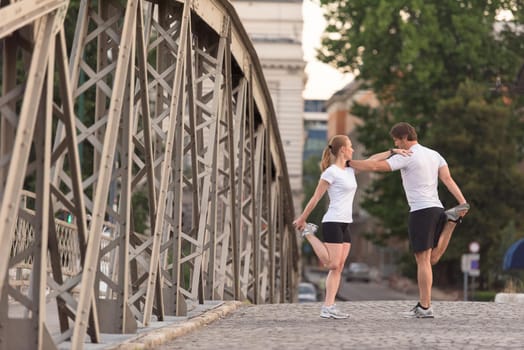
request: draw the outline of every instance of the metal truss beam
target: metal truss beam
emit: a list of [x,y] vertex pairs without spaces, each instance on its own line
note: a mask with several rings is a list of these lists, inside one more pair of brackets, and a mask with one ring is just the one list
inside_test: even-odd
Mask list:
[[[189,309],[206,300],[247,299],[254,303],[292,302],[295,298],[299,252],[292,224],[291,192],[274,109],[256,53],[231,4],[225,0],[171,0],[149,1],[82,0],[77,14],[67,13],[69,2],[62,0],[24,0],[0,3],[0,17],[6,19],[0,27],[1,72],[0,81],[0,242],[0,273],[0,349],[55,349],[67,341],[75,349],[82,349],[87,334],[92,343],[99,342],[100,333],[133,333],[140,327],[170,315],[185,315]],[[59,329],[50,329],[46,323],[46,306],[50,303],[56,307]],[[72,41],[68,46],[64,24],[66,13],[77,21]],[[13,318],[14,308],[25,310]]]

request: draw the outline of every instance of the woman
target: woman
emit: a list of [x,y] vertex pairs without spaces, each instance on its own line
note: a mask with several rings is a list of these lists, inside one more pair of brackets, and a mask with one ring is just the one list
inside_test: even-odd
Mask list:
[[[354,170],[347,166],[353,155],[352,141],[345,135],[335,135],[329,142],[322,155],[321,166],[322,173],[314,193],[303,212],[294,222],[295,227],[302,231],[302,235],[311,245],[322,265],[329,269],[325,285],[325,301],[320,313],[320,317],[325,318],[344,319],[350,316],[346,313],[341,312],[335,305],[335,299],[340,283],[342,271],[349,253],[351,244],[349,225],[352,221],[352,211],[353,201],[357,186]],[[327,190],[330,201],[329,206],[322,220],[324,242],[320,241],[314,234],[316,230],[316,224],[306,224],[307,218]],[[397,149],[394,149],[371,156],[369,159],[378,160],[386,159],[395,153],[406,155],[408,151]]]

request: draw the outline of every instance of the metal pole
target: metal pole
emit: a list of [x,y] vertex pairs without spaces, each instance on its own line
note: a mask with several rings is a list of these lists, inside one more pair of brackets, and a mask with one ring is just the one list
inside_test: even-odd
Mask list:
[[464,272],[464,301],[468,301],[468,273],[466,272]]
[[471,299],[473,302],[475,299],[475,278],[476,277],[472,276],[471,287],[472,288]]

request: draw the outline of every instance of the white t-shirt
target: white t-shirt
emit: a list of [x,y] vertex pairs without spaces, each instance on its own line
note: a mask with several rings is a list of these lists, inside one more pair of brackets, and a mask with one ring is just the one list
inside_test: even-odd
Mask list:
[[413,153],[409,156],[395,155],[386,160],[393,171],[400,169],[402,180],[408,203],[410,207],[410,211],[414,211],[431,207],[443,207],[438,195],[438,172],[440,167],[448,165],[445,160],[438,152],[416,143],[410,149]]
[[349,223],[353,222],[352,213],[353,201],[357,187],[357,184],[353,168],[348,167],[342,169],[335,165],[331,165],[322,173],[320,178],[326,181],[330,184],[327,190],[330,202],[328,209],[321,222],[338,222]]

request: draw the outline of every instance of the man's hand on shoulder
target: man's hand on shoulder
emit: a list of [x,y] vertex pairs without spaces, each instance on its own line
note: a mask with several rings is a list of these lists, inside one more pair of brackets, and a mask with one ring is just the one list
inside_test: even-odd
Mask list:
[[410,150],[403,149],[397,148],[391,148],[390,150],[391,156],[398,154],[398,155],[405,156],[411,156],[412,153],[414,153]]

